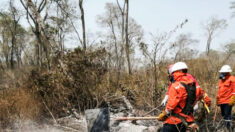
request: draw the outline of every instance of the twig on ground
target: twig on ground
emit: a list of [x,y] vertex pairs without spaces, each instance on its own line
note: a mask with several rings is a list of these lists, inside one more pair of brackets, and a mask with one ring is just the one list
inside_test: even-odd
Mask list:
[[58,124],[57,124],[53,126],[58,127],[72,131],[81,132],[78,130],[70,127],[64,126],[62,126]]
[[144,116],[145,116],[151,113],[156,110],[161,111],[158,109],[162,106],[160,105],[156,107],[150,111],[143,115]]
[[208,113],[205,114],[206,118],[205,121],[206,131],[209,132],[208,123]]
[[42,101],[48,111],[52,117],[54,121],[55,124],[57,124],[57,122],[55,118],[50,110],[47,106],[45,102],[43,101],[45,100]]

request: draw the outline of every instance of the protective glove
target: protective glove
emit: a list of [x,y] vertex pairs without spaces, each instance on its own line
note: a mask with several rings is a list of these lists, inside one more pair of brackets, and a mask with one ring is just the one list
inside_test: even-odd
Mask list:
[[162,113],[158,115],[158,121],[164,121],[166,119],[167,115],[167,114],[164,110]]
[[193,108],[195,112],[196,111],[197,111],[199,106],[198,105],[198,100],[197,102]]
[[161,105],[164,106],[166,105],[168,99],[168,95],[165,95],[164,99],[162,100]]
[[232,96],[230,99],[229,105],[232,106],[235,104],[235,96]]

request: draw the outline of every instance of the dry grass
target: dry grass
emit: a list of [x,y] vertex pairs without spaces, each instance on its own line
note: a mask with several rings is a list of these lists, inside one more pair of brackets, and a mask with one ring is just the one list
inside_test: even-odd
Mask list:
[[22,89],[17,89],[13,88],[15,89],[10,89],[4,90],[0,92],[0,124],[2,128],[9,127],[9,125],[14,123],[17,120],[21,120],[30,119],[35,120],[40,115],[41,107],[40,102],[36,99],[28,92]]

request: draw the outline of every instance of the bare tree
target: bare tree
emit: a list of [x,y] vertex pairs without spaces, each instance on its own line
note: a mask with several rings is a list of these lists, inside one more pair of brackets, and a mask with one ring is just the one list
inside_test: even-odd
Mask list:
[[[55,48],[55,46],[56,46],[54,37],[49,34],[46,27],[45,22],[48,16],[48,12],[46,10],[44,17],[41,16],[42,11],[44,10],[48,3],[48,0],[40,0],[39,4],[37,4],[38,0],[34,3],[33,4],[32,0],[20,0],[20,1],[24,8],[25,8],[27,17],[26,17],[32,29],[32,30],[36,37],[38,42],[37,50],[38,58],[38,63],[39,69],[41,68],[43,60],[43,53],[45,54],[46,64],[47,64],[47,68],[50,69],[50,62],[51,48]],[[29,16],[33,22],[34,26],[31,23],[29,19]]]
[[28,32],[27,30],[27,36],[26,38],[24,47],[23,52],[22,60],[24,64],[24,65],[33,66],[37,66],[37,50],[34,49],[36,49],[35,45],[38,45],[38,42],[35,35],[34,34],[30,29]]
[[4,58],[6,65],[7,68],[10,67],[9,58],[10,60],[10,53],[11,49],[10,42],[11,41],[10,38],[10,33],[5,31],[10,31],[6,28],[10,27],[8,26],[9,24],[8,18],[10,17],[6,18],[8,16],[3,13],[1,13],[0,25],[1,43],[0,42],[1,46],[1,57]]
[[152,75],[153,77],[152,99],[152,104],[155,104],[159,94],[158,84],[159,80],[159,74],[166,59],[166,57],[167,53],[170,48],[168,48],[168,44],[167,46],[169,40],[176,31],[184,26],[188,21],[187,18],[186,20],[179,25],[178,25],[172,30],[168,33],[162,33],[155,35],[151,34],[152,39],[151,44],[149,44],[142,42],[139,45],[143,55],[144,55],[146,59],[150,61],[151,68],[153,69]]
[[[59,1],[57,0],[53,0],[53,1],[56,5],[56,10],[57,8],[56,15],[57,16],[50,17],[55,24],[56,22],[56,28],[58,32],[56,34],[58,35],[59,43],[60,47],[63,47],[63,45],[61,41],[65,38],[63,37],[70,36],[71,38],[71,34],[75,34],[75,35],[78,40],[80,45],[81,44],[83,48],[84,46],[83,41],[80,36],[79,32],[76,26],[77,21],[78,19],[77,10],[77,6],[73,6],[73,2],[69,3],[69,0],[63,0]],[[87,40],[85,38],[85,40],[87,44]],[[50,25],[53,27],[54,24]],[[86,32],[85,35],[86,37]],[[80,22],[80,19],[79,20]],[[85,21],[84,22],[85,24]]]
[[[8,62],[10,58],[10,66],[13,70],[15,63],[16,60],[19,68],[22,63],[21,56],[22,52],[24,36],[26,31],[25,31],[19,23],[21,16],[22,16],[20,12],[14,5],[14,0],[10,0],[9,3],[9,10],[6,12],[0,12],[1,18],[1,26],[5,26],[1,28],[4,29],[2,33],[3,46],[2,49],[7,51],[3,51],[6,59],[7,66],[8,66]],[[7,39],[11,41],[11,45],[9,46],[5,46],[9,44],[8,43]],[[10,54],[6,53],[9,52],[10,52]],[[6,38],[7,37],[9,38]]]
[[[125,8],[125,3],[123,3],[123,7],[121,8],[120,4],[115,5],[114,3],[107,3],[105,8],[106,10],[105,14],[98,16],[98,22],[101,26],[106,27],[107,27],[108,31],[107,35],[105,36],[106,42],[111,42],[106,45],[109,47],[111,53],[114,52],[112,53],[110,58],[114,58],[112,59],[117,75],[117,87],[119,80],[120,76],[120,72],[123,67],[125,60],[126,60],[125,53],[126,46],[125,41],[125,37],[124,12],[123,8]],[[137,24],[133,18],[129,18],[128,27],[129,32],[128,33],[129,54],[133,54],[134,49],[135,45],[138,45],[143,37],[143,31],[141,26]]]
[[142,43],[140,43],[140,47],[143,54],[149,61],[150,59],[150,63],[153,69],[153,73],[152,71],[153,77],[153,81],[152,98],[152,104],[155,104],[157,98],[157,94],[159,90],[158,89],[158,84],[159,80],[158,79],[161,66],[161,63],[164,61],[166,53],[167,53],[168,49],[168,48],[165,47],[169,38],[168,39],[168,34],[165,33],[155,36],[152,35],[152,43],[153,47],[150,47],[150,44]]
[[125,14],[126,2],[124,2],[122,8],[119,2],[119,0],[116,0],[117,2],[118,7],[121,14],[121,25],[120,23],[121,29],[121,41],[123,46],[124,44],[124,36],[125,30],[124,32],[125,26]]
[[[132,74],[132,69],[130,57],[130,47],[129,32],[128,34],[129,28],[129,0],[125,0],[122,7],[120,5],[119,0],[117,0],[117,4],[119,8],[120,13],[121,11],[121,16],[122,20],[121,23],[122,35],[121,33],[122,37],[122,42],[124,45],[124,40],[125,42],[125,50],[127,63],[128,71],[129,74]],[[125,34],[125,41],[124,39],[124,33]]]
[[235,10],[234,12],[235,6],[235,1],[231,2],[230,10],[231,8],[233,10],[232,17],[234,17],[235,15]]
[[[46,5],[46,1],[45,0],[41,1],[40,5],[37,10],[33,8],[36,8],[35,5],[34,7],[32,1],[29,1],[25,0],[25,4],[23,1],[24,0],[20,0],[21,4],[22,4],[26,11],[26,16],[28,17],[26,17],[30,26],[31,26],[31,28],[37,39],[38,43],[36,50],[37,54],[37,63],[39,67],[39,70],[42,66],[42,62],[43,58],[42,57],[44,44],[43,43],[41,31],[41,27],[42,28],[38,21],[37,19],[38,14],[42,12]],[[32,7],[33,9],[32,14],[29,10],[29,6],[31,5],[31,9]],[[29,16],[33,22],[34,26],[30,23],[30,21]],[[41,21],[41,17],[40,19],[39,21]],[[34,10],[34,14],[33,12]]]
[[235,55],[235,43],[231,42],[233,43],[229,43],[224,46],[225,51],[226,55],[226,56],[223,61],[222,64],[223,64],[230,59],[232,55]]
[[[99,16],[98,17],[98,22],[101,26],[108,27],[111,34],[107,36],[108,42],[110,37],[111,38],[110,42],[114,44],[114,49],[115,57],[114,61],[115,61],[114,65],[116,70],[117,70],[116,75],[116,86],[119,87],[120,76],[120,72],[122,65],[123,46],[122,46],[124,42],[124,28],[122,21],[123,23],[123,12],[120,13],[118,7],[111,3],[106,3],[106,10],[105,15]],[[119,44],[119,32],[116,30],[121,30],[121,44]],[[112,45],[108,45],[108,46],[111,52],[113,46]],[[110,58],[112,58],[111,56]]]
[[83,50],[86,51],[86,36],[85,23],[84,13],[83,4],[83,0],[79,0],[79,5],[81,13],[81,18],[82,26],[83,40]]
[[177,38],[176,42],[175,42],[171,45],[171,49],[172,49],[174,53],[175,51],[174,59],[175,63],[176,61],[185,60],[193,55],[194,51],[192,48],[190,50],[189,46],[193,45],[191,44],[195,44],[199,41],[197,40],[192,38],[191,34],[180,34]]
[[[48,12],[50,12],[50,16],[48,16],[48,18],[46,22],[46,29],[51,36],[53,36],[58,45],[58,51],[60,52],[56,52],[58,58],[59,57],[64,55],[65,47],[65,43],[66,37],[72,35],[69,33],[72,33],[72,29],[74,28],[77,29],[74,26],[75,17],[77,20],[76,14],[74,9],[77,8],[70,5],[72,4],[67,1],[69,0],[63,0],[59,1],[55,0],[51,0],[50,9],[49,7]],[[80,40],[80,36],[78,35],[79,40]]]
[[13,20],[13,28],[9,28],[12,29],[11,32],[12,37],[11,40],[12,38],[11,56],[10,63],[11,61],[11,68],[14,68],[14,51],[16,43],[16,32],[18,23],[20,19],[19,15],[18,17],[17,15],[17,11],[15,7],[13,5],[11,0],[10,3],[10,9]]
[[165,47],[167,46],[168,39],[169,40],[173,34],[177,32],[177,30],[181,29],[188,21],[187,18],[185,21],[178,25],[172,30],[168,33],[161,33],[157,35],[155,35],[151,34],[152,38],[152,42],[151,46],[152,45],[154,46],[150,47],[150,44],[143,43],[144,42],[140,43],[140,48],[143,54],[146,58],[150,60],[151,65],[153,66],[154,72],[153,71],[154,77],[154,88],[157,89],[158,83],[158,71],[160,71],[160,69],[157,69],[162,67],[158,64],[160,64],[164,61],[166,54],[171,47],[169,48]]
[[211,43],[214,37],[220,33],[220,31],[225,29],[227,26],[226,20],[224,19],[218,19],[213,17],[211,18],[207,21],[207,22],[203,24],[203,27],[205,31],[207,37],[206,52],[207,56],[208,56],[210,51],[211,45]]
[[126,46],[125,51],[126,49],[126,55],[128,66],[128,73],[131,74],[132,74],[131,66],[130,55],[130,49],[128,32],[129,28],[128,27],[129,13],[129,0],[125,0],[126,6],[126,15],[125,30],[125,34],[126,42]]

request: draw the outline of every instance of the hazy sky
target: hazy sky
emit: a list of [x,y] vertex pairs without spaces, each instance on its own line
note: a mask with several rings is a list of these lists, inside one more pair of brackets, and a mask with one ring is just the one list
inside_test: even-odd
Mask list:
[[[231,4],[231,1],[235,1],[235,0],[130,0],[130,14],[144,29],[146,33],[152,32],[154,33],[158,31],[158,30],[163,31],[169,31],[173,29],[180,23],[186,19],[190,20],[184,27],[183,29],[178,32],[183,33],[191,33],[192,37],[200,40],[200,45],[196,47],[203,51],[205,50],[205,46],[206,40],[202,28],[201,23],[207,21],[210,17],[214,16],[222,19],[226,19],[229,25],[226,30],[220,33],[212,42],[212,48],[219,50],[222,44],[235,40],[235,17],[231,19],[232,11],[230,8]],[[116,0],[87,0],[85,3],[85,9],[87,25],[90,31],[102,30],[96,23],[96,15],[104,13],[104,7],[106,2],[116,2]]]
[[[219,50],[222,44],[235,40],[235,17],[231,19],[232,11],[230,8],[231,4],[231,1],[235,1],[235,0],[130,0],[130,16],[136,20],[138,24],[142,25],[143,29],[144,29],[146,34],[150,33],[162,32],[167,32],[175,28],[175,27],[186,19],[190,20],[184,27],[183,29],[178,31],[178,33],[191,33],[193,38],[200,40],[199,46],[196,46],[197,49],[204,51],[206,46],[205,47],[206,40],[202,28],[201,23],[207,21],[210,17],[215,16],[222,19],[226,19],[229,25],[226,30],[220,33],[212,42],[212,48]],[[84,0],[85,17],[86,21],[86,26],[89,32],[95,33],[104,30],[96,24],[97,15],[104,13],[105,3],[110,2],[116,2],[116,0]],[[0,0],[1,9],[5,5],[7,0]],[[18,0],[16,0],[17,5],[21,6]],[[28,22],[23,22],[26,24]]]

